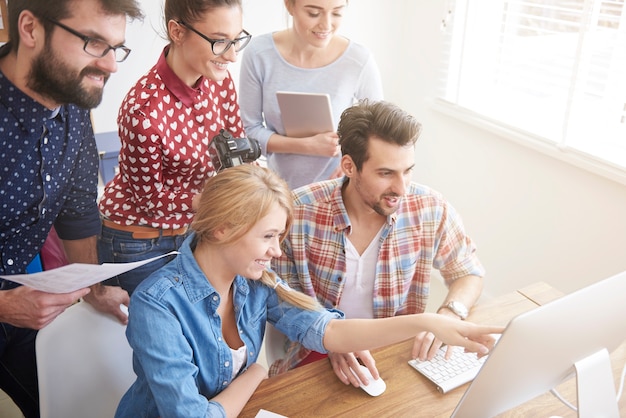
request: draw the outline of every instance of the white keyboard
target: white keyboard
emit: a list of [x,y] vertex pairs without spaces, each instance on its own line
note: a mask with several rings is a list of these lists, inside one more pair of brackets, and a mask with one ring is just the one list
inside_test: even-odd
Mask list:
[[463,348],[454,346],[452,355],[449,360],[444,359],[447,347],[440,348],[435,357],[429,361],[421,361],[414,359],[408,361],[409,365],[411,366],[430,380],[437,386],[437,390],[442,393],[446,393],[474,379],[488,356],[478,359],[476,353],[465,353]]

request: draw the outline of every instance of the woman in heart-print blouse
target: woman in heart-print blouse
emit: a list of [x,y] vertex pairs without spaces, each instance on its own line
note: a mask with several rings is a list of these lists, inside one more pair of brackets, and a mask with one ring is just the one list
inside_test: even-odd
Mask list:
[[[103,225],[98,244],[100,262],[132,262],[162,255],[178,249],[187,235],[187,229],[193,218],[193,200],[201,191],[206,180],[216,172],[209,154],[209,144],[222,128],[229,131],[234,138],[243,138],[245,134],[240,115],[235,86],[228,69],[229,64],[236,61],[239,52],[250,41],[250,35],[242,28],[242,6],[240,0],[209,0],[201,2],[186,0],[166,0],[164,13],[169,43],[164,49],[156,64],[130,89],[120,107],[117,121],[121,145],[119,157],[119,173],[106,185],[99,204]],[[169,261],[171,257],[162,258],[109,280],[104,284],[121,286],[130,293],[149,274]]]

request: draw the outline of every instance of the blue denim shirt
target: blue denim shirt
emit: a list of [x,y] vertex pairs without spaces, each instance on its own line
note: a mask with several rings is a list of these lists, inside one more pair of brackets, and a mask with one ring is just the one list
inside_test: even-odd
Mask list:
[[[226,417],[223,406],[210,400],[228,386],[232,380],[232,359],[230,348],[222,338],[220,317],[216,314],[221,298],[200,269],[192,254],[196,234],[192,234],[184,243],[175,259],[142,282],[131,297],[127,337],[133,350],[133,366],[138,378],[123,397],[117,410],[116,417]],[[247,348],[247,363],[241,373],[258,359],[267,320],[288,337],[316,351],[325,352],[323,337],[326,326],[331,319],[344,317],[339,311],[308,311],[280,301],[274,290],[258,282],[237,275],[233,284],[234,304],[240,336]]]

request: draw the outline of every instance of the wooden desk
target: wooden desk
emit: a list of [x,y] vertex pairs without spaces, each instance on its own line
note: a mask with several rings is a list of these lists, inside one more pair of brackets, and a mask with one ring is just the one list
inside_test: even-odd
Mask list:
[[[266,380],[258,388],[240,415],[242,417],[253,417],[262,409],[290,417],[449,417],[467,388],[467,384],[444,395],[440,394],[433,385],[408,365],[412,340],[407,341],[373,351],[379,371],[387,386],[386,392],[378,397],[371,397],[360,389],[345,385],[337,379],[328,360],[321,360]],[[538,283],[497,298],[492,302],[478,305],[472,310],[469,320],[479,323],[504,325],[515,316],[563,295],[545,283]],[[565,417],[576,417],[575,413],[564,406],[550,394],[545,394],[513,410],[501,415],[501,417],[519,417],[559,415]],[[626,342],[611,355],[616,383],[626,359]],[[575,379],[573,378],[558,387],[559,392],[568,400],[575,402]],[[622,415],[626,418],[626,400],[623,395],[619,405]]]

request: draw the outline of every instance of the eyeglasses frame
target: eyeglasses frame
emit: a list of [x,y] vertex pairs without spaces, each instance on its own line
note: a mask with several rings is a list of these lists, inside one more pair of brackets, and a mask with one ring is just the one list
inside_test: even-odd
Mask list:
[[[214,39],[210,38],[183,21],[177,19],[176,23],[192,31],[205,40],[211,44],[211,49],[214,55],[219,56],[225,54],[229,50],[232,45],[245,39],[248,39],[244,45],[240,48],[234,51],[239,52],[247,46],[252,36],[252,35],[243,28],[241,32],[245,34],[245,36],[232,40],[228,39]],[[223,43],[228,41],[228,44],[222,52],[218,54],[214,50],[214,45],[217,43]]]
[[[45,17],[45,21],[46,20],[54,25],[59,27],[74,35],[84,41],[84,44],[83,48],[84,52],[91,56],[98,58],[102,58],[107,55],[112,49],[116,57],[116,62],[122,62],[126,60],[132,50],[124,45],[116,46],[112,46],[105,41],[101,39],[87,36],[71,28],[60,22],[50,18]],[[102,42],[108,46],[101,55],[94,54],[87,51],[87,47],[90,41],[95,41]],[[115,54],[116,50],[122,50],[127,54],[120,60],[118,60],[116,55]]]

